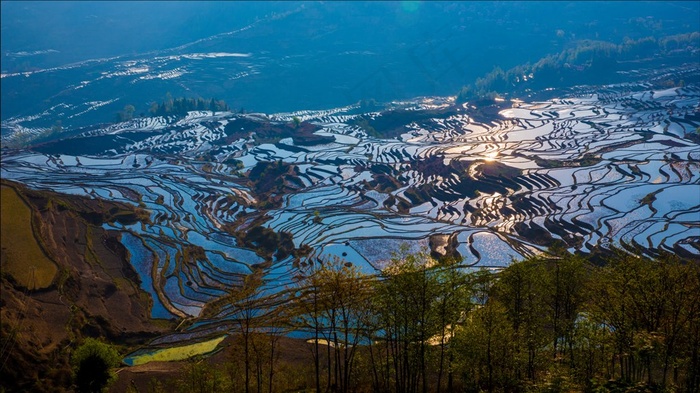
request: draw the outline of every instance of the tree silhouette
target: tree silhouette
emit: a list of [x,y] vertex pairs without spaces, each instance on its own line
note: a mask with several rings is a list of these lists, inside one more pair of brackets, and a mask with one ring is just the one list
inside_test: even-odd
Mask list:
[[78,392],[102,392],[116,377],[111,369],[119,365],[120,359],[119,355],[113,347],[95,339],[89,338],[73,353],[71,361],[75,375],[74,381]]

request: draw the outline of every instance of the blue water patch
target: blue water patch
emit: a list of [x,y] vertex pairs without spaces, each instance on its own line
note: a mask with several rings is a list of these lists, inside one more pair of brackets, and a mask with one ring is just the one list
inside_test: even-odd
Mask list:
[[233,275],[250,274],[249,266],[244,263],[233,260],[229,257],[225,257],[221,252],[210,251],[206,251],[207,258],[211,266],[210,270],[215,270],[218,275]]
[[227,256],[228,258],[250,265],[256,264],[264,262],[264,259],[251,250],[240,248],[235,246],[235,241],[231,238],[231,244],[225,244],[211,239],[199,233],[190,231],[187,235],[187,240],[191,243],[202,247],[208,251],[217,251]]
[[169,319],[174,316],[167,310],[158,297],[157,293],[154,288],[152,277],[153,261],[153,255],[144,245],[141,239],[128,232],[122,232],[120,241],[128,251],[130,256],[130,262],[136,271],[141,281],[141,289],[150,294],[153,301],[151,312],[151,317],[157,319]]
[[221,286],[226,287],[230,287],[240,282],[241,280],[240,275],[228,275],[222,273],[206,261],[198,261],[196,263],[203,283],[210,286],[215,287]]

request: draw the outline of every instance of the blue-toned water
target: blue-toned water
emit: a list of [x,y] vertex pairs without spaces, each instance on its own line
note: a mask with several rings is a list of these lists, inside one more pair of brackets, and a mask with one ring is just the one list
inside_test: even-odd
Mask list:
[[141,288],[151,296],[153,303],[151,313],[151,318],[157,318],[168,319],[174,316],[167,310],[158,297],[153,285],[152,275],[153,263],[153,254],[146,248],[141,240],[127,231],[122,232],[120,241],[126,247],[129,252],[131,264],[136,271],[141,282]]
[[42,114],[39,118],[21,124],[47,128],[60,119],[64,128],[113,121],[117,112],[132,104],[136,115],[148,113],[150,103],[164,100],[168,92],[174,97],[185,96],[224,99],[233,109],[263,112],[329,108],[356,103],[359,99],[375,99],[381,102],[431,95],[453,95],[463,86],[497,67],[506,69],[556,53],[582,40],[601,40],[617,43],[649,36],[656,37],[700,30],[700,6],[698,2],[411,2],[2,2],[2,120]]

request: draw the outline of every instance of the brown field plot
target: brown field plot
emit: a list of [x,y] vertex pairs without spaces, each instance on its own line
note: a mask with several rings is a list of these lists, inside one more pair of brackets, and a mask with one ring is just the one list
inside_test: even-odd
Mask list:
[[1,186],[0,190],[1,212],[0,210],[1,227],[0,236],[2,272],[11,276],[19,284],[30,289],[38,289],[45,288],[51,285],[58,270],[56,264],[48,258],[39,245],[32,229],[31,220],[31,210],[19,196],[15,190],[6,186]]

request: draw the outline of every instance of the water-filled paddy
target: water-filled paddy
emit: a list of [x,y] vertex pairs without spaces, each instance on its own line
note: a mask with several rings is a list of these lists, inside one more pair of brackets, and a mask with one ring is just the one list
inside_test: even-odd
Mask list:
[[[291,140],[254,146],[254,139],[216,145],[225,136],[224,125],[235,116],[231,113],[193,113],[177,122],[178,130],[164,130],[165,121],[139,119],[103,130],[109,136],[149,128],[147,138],[110,147],[104,154],[44,154],[37,152],[10,152],[3,156],[1,176],[35,188],[126,202],[150,211],[150,222],[106,225],[119,232],[143,287],[153,300],[152,317],[198,316],[204,304],[240,284],[244,275],[261,268],[267,293],[273,293],[291,282],[298,261],[288,256],[267,259],[235,241],[230,225],[247,232],[251,223],[290,234],[295,247],[312,246],[305,258],[342,257],[369,273],[382,269],[404,243],[414,252],[428,246],[430,235],[453,236],[462,264],[477,267],[502,267],[517,259],[546,250],[546,244],[534,245],[535,239],[518,224],[537,224],[550,238],[570,242],[569,249],[584,251],[606,242],[633,241],[644,247],[669,250],[679,247],[700,258],[697,245],[700,205],[700,180],[698,144],[680,134],[688,131],[684,119],[687,103],[700,101],[700,90],[673,90],[642,94],[619,88],[619,95],[638,102],[646,109],[640,112],[596,96],[524,104],[500,110],[504,117],[478,122],[465,111],[452,116],[402,124],[397,138],[371,137],[341,111],[307,111],[269,116],[289,122],[296,115],[321,127],[317,135],[332,136],[335,141],[299,150]],[[298,182],[275,195],[280,203],[261,210],[259,206],[274,195],[260,195],[244,176],[247,171],[264,161],[291,164]],[[226,159],[240,160],[244,166],[233,173]],[[185,250],[204,250],[194,259],[184,260]],[[675,119],[664,132],[660,115]],[[203,127],[204,122],[219,121],[221,126]],[[410,110],[417,113],[423,109],[413,103]],[[369,120],[378,118],[377,112],[368,115]],[[211,151],[206,160],[199,156]]]

